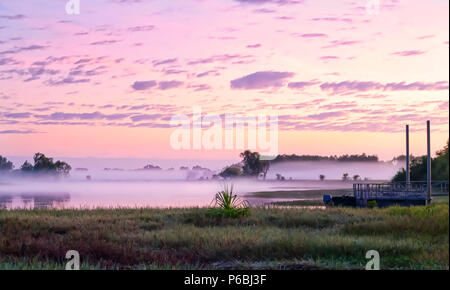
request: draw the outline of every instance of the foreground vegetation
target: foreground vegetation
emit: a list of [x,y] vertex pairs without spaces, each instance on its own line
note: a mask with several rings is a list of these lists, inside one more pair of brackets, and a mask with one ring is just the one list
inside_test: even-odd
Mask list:
[[381,269],[449,269],[449,209],[448,201],[424,207],[372,209],[334,208],[252,208],[249,215],[232,218],[210,215],[207,208],[171,209],[107,209],[85,210],[26,210],[0,211],[0,269],[63,269],[65,264],[65,253],[69,250],[76,250],[80,252],[83,269],[280,269],[363,269],[367,261],[365,255],[366,251],[376,249],[381,255]]
[[[436,157],[431,159],[431,170],[432,180],[437,181],[448,181],[449,175],[449,139],[443,149],[436,152]],[[410,175],[411,181],[422,181],[426,180],[427,176],[427,156],[423,156],[415,157],[411,156]],[[403,168],[393,177],[392,181],[399,182],[404,182],[406,179],[406,172],[404,168]]]

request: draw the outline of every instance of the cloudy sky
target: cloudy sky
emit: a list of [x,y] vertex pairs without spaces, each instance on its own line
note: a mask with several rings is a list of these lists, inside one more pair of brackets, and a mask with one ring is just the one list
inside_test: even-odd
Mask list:
[[404,152],[404,125],[411,124],[412,154],[425,154],[425,120],[431,119],[433,132],[432,146],[435,151],[443,146],[448,137],[449,90],[449,0],[380,0],[380,7],[367,9],[367,0],[340,1],[305,0],[80,0],[80,15],[67,15],[64,0],[0,1],[0,154],[7,156],[31,156],[34,152],[41,151],[54,156],[138,157],[223,159],[236,157],[236,151],[173,150],[168,142],[174,129],[169,123],[171,116],[181,113],[192,114],[192,106],[201,106],[203,113],[267,114],[279,116],[279,153],[316,154],[324,155],[367,152],[386,160]]

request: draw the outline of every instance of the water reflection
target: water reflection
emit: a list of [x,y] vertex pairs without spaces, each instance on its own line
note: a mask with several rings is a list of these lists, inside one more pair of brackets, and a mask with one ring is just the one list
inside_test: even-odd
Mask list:
[[55,193],[49,194],[35,193],[10,194],[6,194],[0,193],[0,209],[15,209],[19,208],[28,209],[41,209],[58,208],[62,208],[70,202],[70,194],[66,193]]

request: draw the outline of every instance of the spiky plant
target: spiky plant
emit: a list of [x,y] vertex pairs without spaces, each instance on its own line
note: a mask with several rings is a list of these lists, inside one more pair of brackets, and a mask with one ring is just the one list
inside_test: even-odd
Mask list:
[[212,203],[214,207],[210,209],[209,213],[218,216],[223,216],[234,217],[245,216],[249,214],[250,210],[250,206],[248,201],[240,198],[235,194],[233,192],[233,185],[229,186],[230,185],[224,185],[224,189],[218,192],[213,199]]

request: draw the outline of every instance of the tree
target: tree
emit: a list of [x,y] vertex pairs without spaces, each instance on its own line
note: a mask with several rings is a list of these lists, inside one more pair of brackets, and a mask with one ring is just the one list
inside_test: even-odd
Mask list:
[[33,165],[27,161],[25,161],[21,167],[21,170],[25,172],[29,172],[33,171]]
[[156,166],[149,164],[145,166],[144,166],[142,170],[159,170],[163,169],[161,167],[156,165]]
[[[433,160],[432,163],[432,176],[434,176],[435,181],[436,180],[448,180],[449,176],[449,140],[447,140],[447,142],[443,149],[437,152],[436,153],[437,157],[434,160],[434,168],[433,165]],[[433,175],[433,171],[437,172]]]
[[57,175],[68,175],[72,167],[67,163],[63,161],[59,161],[53,162],[53,158],[47,158],[44,154],[40,153],[36,153],[33,158],[34,162],[34,165],[32,165],[27,161],[21,166],[21,170],[25,172],[42,173],[52,174]]
[[53,162],[53,158],[47,158],[44,154],[40,153],[36,153],[33,158],[34,159],[34,163],[33,170],[36,171],[51,171],[55,170],[55,165]]
[[72,169],[70,165],[65,162],[61,161],[57,161],[54,165],[56,173],[59,175],[68,175],[71,169]]
[[14,167],[13,163],[12,162],[7,160],[7,158],[0,155],[0,171],[9,171],[13,169]]
[[284,181],[285,179],[285,177],[280,174],[277,173],[276,175],[276,179],[279,180],[280,180]]
[[[436,151],[436,157],[431,160],[431,167],[432,180],[448,180],[449,176],[449,140],[442,150]],[[420,156],[411,158],[410,169],[410,181],[422,181],[426,180],[427,176],[427,156]],[[392,179],[393,182],[402,182],[406,181],[406,172],[404,168],[401,168]]]
[[320,176],[319,174],[319,179],[322,181],[326,180],[325,179],[325,175],[321,174]]
[[343,181],[347,181],[349,178],[349,174],[348,173],[344,173],[342,179]]
[[285,155],[278,155],[275,159],[271,161],[273,163],[289,161],[328,161],[351,162],[378,162],[378,156],[374,155],[368,155],[364,153],[359,155],[359,154],[336,156],[337,155],[331,156],[305,155],[294,155],[296,154],[289,155],[283,154]]
[[354,175],[353,178],[354,181],[360,180],[360,176],[358,175]]
[[235,167],[231,166],[226,168],[218,175],[224,178],[229,178],[241,176],[243,173],[241,169],[237,167]]
[[249,150],[247,150],[240,154],[240,157],[244,159],[242,160],[243,166],[243,171],[244,175],[251,176],[258,176],[261,172],[263,169],[263,164],[260,159],[260,154],[257,152],[252,152]]
[[266,180],[266,176],[268,171],[270,167],[270,162],[266,160],[265,161],[261,161],[262,165],[262,168],[263,180]]

